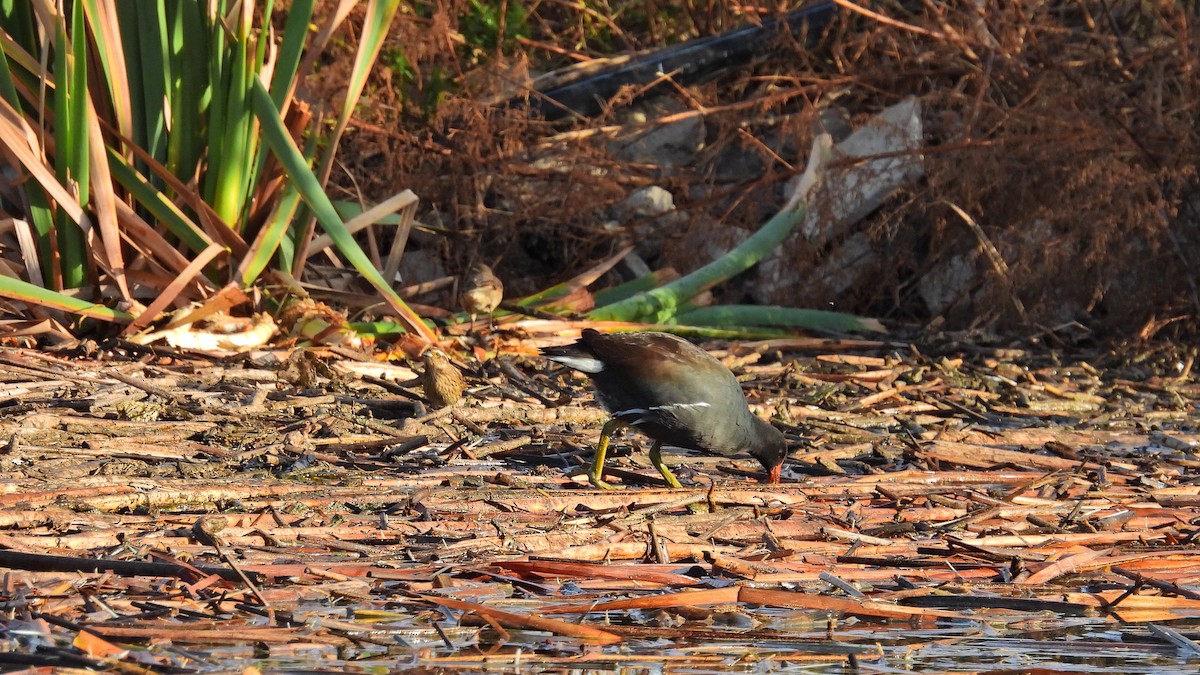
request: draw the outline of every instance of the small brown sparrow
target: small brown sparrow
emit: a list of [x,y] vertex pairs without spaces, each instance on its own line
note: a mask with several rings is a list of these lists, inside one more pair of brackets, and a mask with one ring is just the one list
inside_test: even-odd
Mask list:
[[461,304],[464,310],[469,313],[473,325],[479,314],[486,314],[490,316],[503,299],[503,284],[495,275],[489,266],[482,264],[477,264],[471,268],[462,283],[460,297]]
[[465,386],[462,375],[441,351],[431,350],[424,354],[423,361],[425,368],[421,382],[424,396],[434,408],[442,408],[456,404],[461,399]]

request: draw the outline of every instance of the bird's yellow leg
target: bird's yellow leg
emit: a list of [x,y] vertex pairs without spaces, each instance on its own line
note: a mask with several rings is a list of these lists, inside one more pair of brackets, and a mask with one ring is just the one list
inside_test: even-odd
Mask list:
[[626,424],[614,417],[606,423],[602,429],[592,466],[588,473],[589,482],[594,486],[600,489],[611,490],[616,488],[602,480],[603,470],[609,443],[612,435]]
[[667,466],[663,462],[661,456],[661,442],[656,441],[649,453],[649,458],[651,463],[660,473],[669,485],[674,488],[679,489],[683,487]]

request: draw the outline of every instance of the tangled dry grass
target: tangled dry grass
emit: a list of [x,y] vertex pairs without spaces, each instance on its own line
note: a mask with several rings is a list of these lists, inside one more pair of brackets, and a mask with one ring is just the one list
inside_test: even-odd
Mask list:
[[[1189,3],[1095,2],[884,2],[871,5],[880,16],[865,16],[838,0],[837,15],[815,43],[781,34],[776,48],[746,67],[732,68],[701,84],[681,88],[666,80],[641,99],[624,91],[594,119],[553,124],[531,119],[524,109],[480,103],[516,90],[529,72],[705,35],[762,19],[742,5],[710,8],[691,1],[670,12],[654,3],[613,1],[586,5],[552,1],[531,6],[520,24],[525,34],[487,50],[471,43],[470,2],[448,2],[401,18],[387,48],[403,55],[408,74],[381,71],[355,132],[346,142],[344,187],[355,195],[375,196],[411,187],[427,207],[422,218],[444,226],[444,235],[416,242],[454,274],[475,260],[499,262],[498,271],[515,292],[530,291],[566,277],[632,239],[651,267],[695,268],[696,237],[728,243],[757,226],[782,202],[782,183],[802,169],[804,153],[821,119],[855,125],[906,96],[920,98],[926,131],[925,180],[893,196],[876,214],[830,241],[814,243],[795,236],[781,253],[798,269],[816,268],[854,234],[869,234],[873,257],[851,286],[834,288],[815,277],[758,298],[752,273],[723,297],[852,311],[928,327],[1053,332],[1065,325],[1084,326],[1088,335],[1177,338],[1196,327],[1200,304],[1195,272],[1200,248],[1196,193],[1197,15]],[[637,161],[617,141],[660,127],[665,115],[702,111],[698,145],[685,162]],[[647,184],[665,187],[686,218],[613,222],[612,206]],[[316,96],[342,72],[336,56],[312,82]],[[951,205],[958,207],[980,225],[970,228]]]

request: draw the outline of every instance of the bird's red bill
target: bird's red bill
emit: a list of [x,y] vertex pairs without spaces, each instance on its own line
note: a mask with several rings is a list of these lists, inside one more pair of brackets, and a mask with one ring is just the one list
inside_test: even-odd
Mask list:
[[769,472],[767,483],[770,484],[780,484],[782,464],[772,467]]

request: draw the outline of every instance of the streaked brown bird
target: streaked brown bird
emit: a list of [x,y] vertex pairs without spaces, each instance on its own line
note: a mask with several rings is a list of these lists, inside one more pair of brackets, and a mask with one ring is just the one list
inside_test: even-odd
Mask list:
[[425,368],[421,382],[424,396],[434,408],[443,408],[456,404],[461,398],[465,387],[465,383],[461,373],[449,360],[444,353],[436,350],[428,350],[423,357],[423,361]]
[[654,440],[649,460],[673,488],[682,486],[661,459],[662,443],[723,455],[750,453],[767,471],[767,483],[778,483],[787,451],[785,438],[778,429],[751,413],[737,378],[719,360],[682,338],[659,332],[604,334],[592,329],[584,329],[579,340],[572,344],[541,349],[542,356],[587,374],[595,387],[597,400],[613,417],[603,428],[588,479],[597,488],[612,489],[602,478],[605,457],[612,434],[623,426],[631,426]]
[[463,280],[460,293],[460,301],[464,310],[469,313],[473,325],[479,314],[488,314],[490,319],[491,314],[499,305],[503,298],[503,284],[488,265],[482,264],[475,264],[469,271]]

